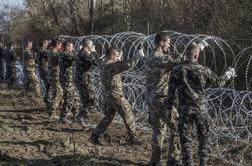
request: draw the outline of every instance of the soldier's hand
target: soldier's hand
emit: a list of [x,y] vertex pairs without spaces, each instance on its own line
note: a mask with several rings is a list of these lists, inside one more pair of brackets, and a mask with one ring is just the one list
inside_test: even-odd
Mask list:
[[96,49],[94,44],[91,50],[91,52],[96,52]]
[[145,57],[145,55],[143,49],[143,48],[139,49],[138,52],[139,56],[144,57]]
[[205,49],[204,48],[209,46],[209,45],[205,40],[201,40],[198,45],[199,46],[201,51]]
[[234,68],[233,67],[229,67],[225,74],[226,74],[226,75],[228,78],[229,79],[237,76]]

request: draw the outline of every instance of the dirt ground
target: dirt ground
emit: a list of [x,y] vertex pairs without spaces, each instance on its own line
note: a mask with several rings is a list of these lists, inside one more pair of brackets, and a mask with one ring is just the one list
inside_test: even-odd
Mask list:
[[[140,130],[138,131],[144,141],[144,144],[140,146],[127,145],[125,141],[126,139],[126,131],[123,124],[113,123],[105,134],[100,139],[103,145],[104,146],[95,146],[88,141],[92,129],[83,129],[78,123],[66,124],[61,124],[56,121],[49,121],[48,116],[45,111],[43,102],[28,95],[19,90],[0,90],[0,165],[62,165],[142,165],[147,164],[150,154],[150,134]],[[91,116],[90,123],[97,124],[102,117],[101,113],[92,113]]]
[[[135,146],[129,145],[125,142],[126,138],[126,131],[123,125],[115,122],[111,125],[105,134],[100,139],[103,145],[104,146],[95,146],[88,141],[92,129],[84,129],[77,123],[65,124],[61,124],[56,121],[49,121],[48,116],[44,109],[45,105],[42,101],[34,98],[30,95],[22,92],[22,90],[7,90],[4,88],[0,90],[0,166],[18,165],[27,166],[25,165],[43,166],[47,165],[60,166],[76,165],[93,166],[104,165],[108,166],[127,165],[146,165],[149,161],[151,149],[150,142],[151,133],[138,129],[139,134],[141,139],[144,140],[144,144],[140,146],[134,145]],[[91,113],[90,123],[97,124],[102,117],[102,113]],[[165,165],[167,151],[165,146],[163,153],[163,165]],[[215,161],[209,165],[225,165],[219,161]]]

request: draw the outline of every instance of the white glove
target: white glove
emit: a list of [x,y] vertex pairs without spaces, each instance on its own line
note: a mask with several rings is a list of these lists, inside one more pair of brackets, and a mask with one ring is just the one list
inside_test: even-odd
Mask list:
[[145,56],[143,49],[144,48],[142,48],[138,50],[138,54],[142,57],[146,57]]
[[205,49],[204,48],[209,46],[209,45],[205,40],[201,40],[198,45],[199,46],[201,51]]
[[94,44],[91,50],[91,52],[96,52],[96,49]]
[[123,51],[120,51],[119,56],[117,59],[117,60],[121,61],[123,56]]
[[233,67],[229,67],[225,74],[228,78],[229,79],[237,76],[234,68]]

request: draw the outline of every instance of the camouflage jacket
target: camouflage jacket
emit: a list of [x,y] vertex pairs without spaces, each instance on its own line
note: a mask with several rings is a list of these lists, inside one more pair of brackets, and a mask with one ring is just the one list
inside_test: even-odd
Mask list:
[[122,82],[122,72],[129,70],[129,69],[134,67],[137,63],[137,59],[133,58],[133,59],[125,61],[118,61],[114,63],[106,63],[104,66],[102,71],[101,72],[101,81],[104,89],[103,94],[106,96],[111,96],[116,98],[121,96],[123,95]]
[[60,58],[59,59],[60,75],[60,82],[62,83],[66,82],[70,82],[73,81],[73,65],[74,57],[73,53],[64,51],[65,52],[63,52],[59,54]]
[[171,110],[173,105],[176,98],[175,92],[176,93],[177,91],[178,96],[179,104],[178,108],[190,110],[194,108],[199,109],[204,108],[203,93],[204,89],[208,86],[210,85],[219,86],[224,86],[226,82],[228,79],[226,75],[221,76],[219,77],[207,67],[203,66],[199,64],[188,61],[183,62],[185,63],[175,66],[171,71],[169,83],[167,102],[167,107],[170,111]]
[[181,58],[179,57],[175,58],[173,57],[169,54],[165,54],[155,51],[151,54],[151,55],[146,58],[145,77],[146,75],[146,87],[147,95],[151,94],[155,94],[162,95],[166,96],[168,87],[168,83],[167,80],[169,79],[169,75],[170,71],[173,66],[181,61]]
[[15,62],[17,59],[17,57],[14,49],[12,48],[8,48],[6,51],[5,56],[5,60],[7,64],[10,63]]
[[48,55],[48,60],[47,73],[48,79],[51,83],[51,81],[57,81],[58,83],[59,79],[60,70],[59,67],[59,54],[58,52],[50,51]]
[[47,63],[48,55],[48,50],[43,48],[39,48],[36,55],[35,59],[36,63],[38,66],[39,70],[44,70],[45,72]]
[[4,52],[5,52],[3,47],[0,47],[0,59],[4,58]]
[[35,70],[35,62],[34,55],[32,51],[30,49],[26,48],[23,54],[22,60],[24,67],[25,70]]
[[82,49],[81,49],[76,56],[76,71],[85,72],[89,71],[92,66],[92,65],[96,65],[96,59],[97,59],[95,54],[93,53],[88,53],[86,50]]

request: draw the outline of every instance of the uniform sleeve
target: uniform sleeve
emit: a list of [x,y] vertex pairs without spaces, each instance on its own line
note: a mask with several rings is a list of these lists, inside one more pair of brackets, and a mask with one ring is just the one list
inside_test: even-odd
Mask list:
[[176,89],[177,91],[176,81],[175,70],[174,67],[171,71],[168,86],[169,84],[168,90],[166,102],[167,108],[167,110],[171,110],[175,104],[176,96]]
[[97,65],[100,64],[99,57],[98,59],[98,54],[96,52],[92,52],[92,63],[93,65]]
[[78,54],[78,60],[81,61],[86,61],[86,57],[85,59],[86,55],[82,52],[84,51],[80,51]]
[[114,63],[110,66],[112,67],[114,72],[116,73],[120,73],[128,70],[134,67],[134,65],[135,67],[139,59],[137,58],[132,58],[132,59],[124,61],[119,61],[115,63]]
[[41,55],[40,51],[36,51],[38,52],[35,54],[35,62],[38,66],[41,62],[41,60],[40,55]]
[[212,85],[217,87],[221,87],[225,85],[228,80],[227,76],[225,74],[221,76],[218,77],[213,71],[208,68],[205,68],[204,71],[205,77],[206,75],[207,83],[208,83]]
[[173,66],[179,63],[180,63],[181,59],[181,58],[174,59],[176,58],[174,58],[170,55],[167,54],[163,56],[164,57],[158,58],[159,57],[152,58],[150,63],[149,64],[150,67],[166,68],[170,66]]
[[24,51],[22,58],[22,62],[25,62],[27,59],[27,51]]

